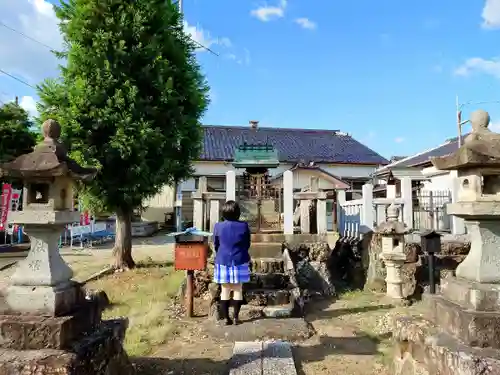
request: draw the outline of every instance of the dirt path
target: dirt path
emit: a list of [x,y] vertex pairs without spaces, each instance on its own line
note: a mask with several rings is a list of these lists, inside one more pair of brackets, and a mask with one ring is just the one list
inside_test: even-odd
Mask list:
[[[389,375],[390,353],[392,349],[390,339],[393,319],[398,316],[419,314],[422,308],[419,304],[409,307],[394,307],[384,296],[361,292],[345,294],[336,301],[318,301],[310,304],[307,310],[306,319],[315,333],[311,338],[298,342],[294,342],[294,357],[299,375],[336,375],[341,373],[349,375]],[[233,342],[208,335],[204,328],[206,316],[189,320],[179,318],[176,332],[166,345],[162,346],[149,358],[135,360],[139,370],[138,375],[215,375],[226,374],[227,364],[232,352]],[[198,303],[198,314],[203,315],[206,307],[203,303]]]

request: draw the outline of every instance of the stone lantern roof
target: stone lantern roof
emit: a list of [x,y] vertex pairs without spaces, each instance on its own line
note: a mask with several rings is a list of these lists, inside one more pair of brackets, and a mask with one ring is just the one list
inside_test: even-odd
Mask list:
[[5,163],[0,166],[0,176],[5,176],[19,178],[33,178],[70,177],[76,180],[80,180],[87,181],[92,179],[98,171],[94,168],[86,168],[81,166],[67,155],[67,150],[59,140],[61,132],[61,127],[57,121],[50,119],[44,122],[42,126],[42,132],[45,139],[35,147],[33,152],[22,155],[10,162]]
[[477,110],[471,114],[470,121],[472,128],[472,132],[466,137],[462,146],[455,152],[447,156],[431,158],[431,161],[436,168],[442,170],[456,170],[474,168],[496,168],[500,167],[500,134],[493,132],[488,129],[490,118],[488,112],[481,110]]

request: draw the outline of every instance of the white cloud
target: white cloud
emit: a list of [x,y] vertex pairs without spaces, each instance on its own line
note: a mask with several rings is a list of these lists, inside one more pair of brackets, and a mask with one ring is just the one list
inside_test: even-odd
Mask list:
[[492,29],[500,28],[500,0],[486,0],[485,5],[482,11],[482,15],[483,21],[482,26],[483,28]]
[[462,65],[455,69],[454,74],[460,76],[467,76],[471,74],[476,72],[490,75],[500,79],[500,59],[496,58],[489,60],[477,57],[468,59]]
[[317,28],[317,24],[309,19],[304,17],[305,18],[296,18],[294,22],[298,24],[300,26],[305,29],[313,30]]
[[228,48],[232,47],[232,43],[230,39],[226,37],[219,38],[215,38],[211,36],[210,32],[198,26],[189,25],[187,21],[184,21],[184,30],[191,38],[194,41],[198,44],[196,51],[198,52],[202,52],[206,51],[215,45],[218,45],[223,47]]
[[58,74],[58,59],[51,53],[50,48],[62,51],[62,37],[59,32],[58,21],[52,8],[52,4],[45,0],[18,0],[14,1],[0,1],[0,20],[8,26],[25,34],[39,42],[32,41],[5,27],[0,26],[0,67],[9,73],[23,77],[27,81],[32,84],[36,84],[48,76],[54,76]]
[[255,17],[264,22],[266,22],[280,18],[284,17],[285,11],[287,4],[287,0],[280,0],[278,4],[273,6],[265,5],[251,11],[251,15]]
[[224,55],[224,58],[234,61],[238,64],[241,65],[249,66],[251,64],[251,60],[250,51],[244,47],[243,52],[243,57],[239,57],[234,53],[228,53]]
[[393,140],[397,143],[401,143],[405,141],[405,138],[401,137],[398,137]]
[[496,132],[500,132],[500,121],[492,121],[489,126],[489,129]]
[[36,103],[35,99],[31,96],[23,96],[20,101],[19,105],[28,112],[29,115],[33,117],[38,115],[38,112],[36,107]]

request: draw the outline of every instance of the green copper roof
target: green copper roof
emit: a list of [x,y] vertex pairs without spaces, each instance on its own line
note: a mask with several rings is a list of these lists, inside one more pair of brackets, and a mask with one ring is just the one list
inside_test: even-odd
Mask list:
[[239,146],[235,151],[233,165],[236,168],[248,168],[253,167],[274,168],[279,165],[278,152],[271,144],[245,144]]

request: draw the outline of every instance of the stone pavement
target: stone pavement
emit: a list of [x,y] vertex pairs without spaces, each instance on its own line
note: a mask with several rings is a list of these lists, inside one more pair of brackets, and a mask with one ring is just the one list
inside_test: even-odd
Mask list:
[[230,371],[229,375],[272,375],[276,374],[285,375],[297,375],[292,352],[291,344],[284,341],[265,341],[243,342],[238,341],[234,343],[233,355],[230,362]]

